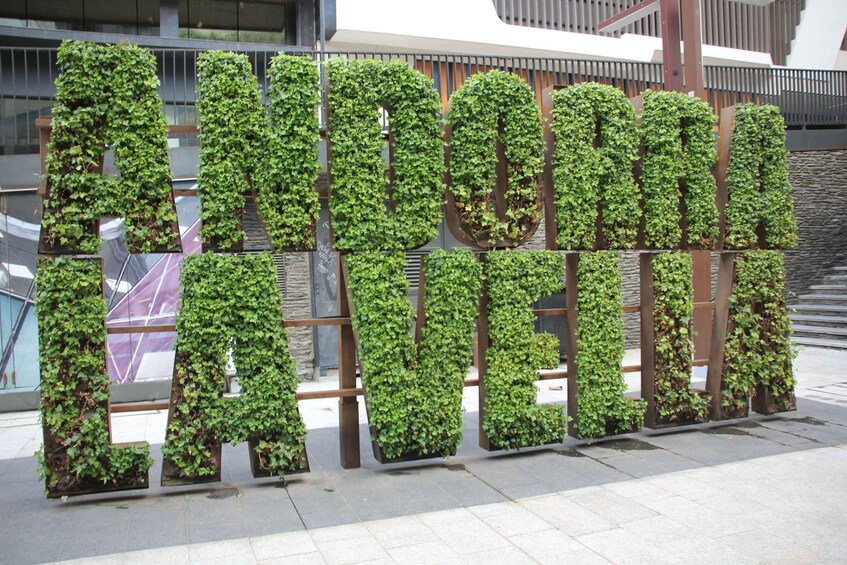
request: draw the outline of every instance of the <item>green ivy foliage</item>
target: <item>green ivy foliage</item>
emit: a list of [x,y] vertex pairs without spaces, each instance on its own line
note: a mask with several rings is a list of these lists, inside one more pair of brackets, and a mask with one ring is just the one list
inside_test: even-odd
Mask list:
[[81,491],[139,487],[146,484],[148,470],[152,463],[147,445],[117,446],[110,443],[108,421],[109,377],[106,364],[106,307],[102,289],[102,274],[99,260],[67,258],[43,259],[39,261],[37,272],[36,303],[39,337],[39,360],[41,376],[41,415],[47,435],[43,453],[38,456],[49,494],[75,493]]
[[[253,175],[263,167],[263,156],[268,149],[267,120],[261,101],[259,86],[247,55],[218,51],[209,51],[198,55],[197,66],[198,93],[197,108],[201,141],[198,192],[201,197],[201,238],[214,249],[221,251],[240,250],[246,235],[242,228],[242,217],[245,200],[244,195],[254,189]],[[279,168],[269,173],[276,180]]]
[[721,386],[721,405],[730,412],[747,409],[751,389],[756,385],[763,385],[770,390],[779,405],[786,405],[796,383],[793,373],[793,363],[794,353],[790,339],[790,327],[785,290],[785,275],[782,252],[777,251],[756,250],[738,254],[735,260],[735,277],[729,303],[730,329],[726,338]]
[[[543,172],[544,146],[541,115],[531,88],[523,79],[515,74],[493,70],[472,76],[451,97],[447,123],[452,129],[450,167],[451,182],[450,191],[454,195],[456,210],[463,229],[480,247],[490,247],[506,239],[518,245],[531,237],[540,221],[541,211],[538,201],[539,175]],[[505,196],[506,208],[505,219],[499,218],[493,201],[498,157],[496,147],[498,141],[503,144],[507,179]]]
[[561,290],[565,256],[553,251],[502,251],[488,255],[486,275],[488,281],[489,347],[486,353],[488,368],[484,379],[486,411],[482,425],[493,447],[508,449],[563,442],[566,420],[562,405],[536,405],[538,369],[556,368],[559,362],[558,339],[552,334],[535,334],[534,329],[534,316],[531,304],[544,296]]
[[465,377],[472,361],[472,346],[478,300],[482,277],[481,264],[469,250],[458,249],[451,252],[436,250],[427,256],[424,267],[426,279],[424,303],[424,323],[419,351],[409,331],[415,315],[406,294],[408,284],[404,273],[405,255],[401,252],[383,254],[373,251],[351,254],[346,257],[350,290],[354,307],[353,325],[358,334],[369,418],[375,440],[388,459],[436,455],[447,456],[455,454],[461,442],[463,429],[461,400]]
[[730,249],[744,249],[758,246],[757,229],[761,224],[764,228],[766,246],[771,249],[793,249],[797,243],[797,223],[794,213],[788,169],[788,157],[784,119],[776,106],[768,105],[759,106],[751,103],[737,105],[727,175],[728,200],[725,213],[726,221],[725,246]]
[[552,94],[554,104],[552,129],[555,139],[553,162],[553,175],[558,233],[557,244],[560,249],[575,250],[589,250],[597,247],[596,234],[598,215],[601,216],[605,249],[627,249],[634,246],[640,219],[639,190],[632,173],[633,166],[638,157],[638,138],[633,107],[622,90],[609,86],[589,82],[571,85]]
[[277,252],[283,249],[306,250],[313,249],[315,245],[314,227],[318,217],[319,203],[315,185],[320,167],[318,109],[320,102],[318,65],[310,58],[280,54],[272,58],[268,72],[270,84],[267,94],[271,123],[264,161],[258,172],[261,173],[257,202],[260,216],[263,220],[273,247]]
[[[327,63],[329,82],[329,137],[331,144],[331,183],[330,206],[336,250],[344,251],[406,250],[418,247],[435,238],[443,201],[443,150],[441,140],[440,99],[429,78],[400,60],[389,61],[333,59]],[[395,212],[388,214],[386,210],[388,165],[381,155],[386,147],[380,122],[380,107],[385,107],[390,114],[390,135],[393,146],[391,195]]]
[[[716,185],[711,170],[716,160],[714,128],[716,122],[714,114],[708,103],[680,92],[647,90],[643,94],[643,111],[641,115],[641,126],[645,149],[642,170],[646,245],[655,248],[672,249],[687,245],[706,249],[714,244],[717,237]],[[685,220],[687,227],[687,241],[682,242],[679,203],[684,196]]]
[[693,307],[692,258],[687,252],[659,253],[653,257],[653,314],[655,338],[655,384],[654,395],[658,424],[674,425],[706,421],[708,417],[708,398],[691,391],[690,380],[692,370],[693,348],[691,329]]
[[624,341],[621,311],[623,305],[621,276],[616,253],[611,250],[580,254],[578,267],[577,326],[576,330],[577,352],[577,417],[576,428],[580,439],[590,439],[628,431],[642,427],[646,403],[642,400],[632,400],[624,396],[626,387],[621,370],[624,353]]
[[[180,308],[177,315],[176,369],[177,395],[172,401],[173,414],[162,449],[164,457],[178,468],[182,478],[194,479],[215,475],[212,444],[257,440],[260,468],[278,476],[301,469],[306,430],[298,409],[295,393],[298,382],[293,361],[289,355],[275,270],[271,256],[267,253],[250,256],[223,256],[207,253],[202,255],[187,256],[182,263]],[[222,397],[228,353],[231,349],[242,392],[239,397]]]
[[[56,103],[53,109],[52,136],[49,143],[45,178],[48,189],[44,202],[42,239],[48,247],[93,254],[101,250],[95,227],[102,216],[125,217],[126,244],[130,252],[143,253],[180,250],[176,211],[171,194],[171,177],[167,152],[167,128],[159,95],[156,60],[149,52],[135,45],[101,45],[85,42],[63,42],[56,58],[61,72],[56,82]],[[119,178],[102,176],[101,169],[106,143],[112,143]]]

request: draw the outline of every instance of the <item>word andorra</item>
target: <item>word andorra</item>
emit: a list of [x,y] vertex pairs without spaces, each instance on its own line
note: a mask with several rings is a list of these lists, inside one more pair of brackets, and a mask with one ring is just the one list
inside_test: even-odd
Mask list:
[[[243,255],[245,202],[253,198],[273,253],[304,253],[315,249],[320,198],[328,197],[333,249],[339,252],[339,338],[360,370],[374,454],[383,463],[455,455],[463,439],[462,392],[472,363],[479,369],[481,446],[492,451],[560,443],[568,436],[588,440],[650,428],[671,427],[796,409],[782,251],[797,246],[797,229],[788,175],[784,122],[777,107],[742,104],[721,110],[719,123],[709,103],[675,92],[646,91],[633,100],[615,87],[594,83],[555,85],[536,93],[520,75],[493,70],[471,76],[445,101],[429,76],[403,61],[330,59],[325,65],[325,101],[322,106],[320,65],[311,58],[279,54],[269,64],[264,100],[247,55],[210,50],[197,58],[197,107],[200,137],[198,185],[203,252],[182,258],[173,378],[161,478],[163,486],[220,481],[223,443],[247,442],[254,477],[307,472],[306,429],[298,409],[296,368],[288,344],[276,270],[270,253]],[[44,446],[38,457],[49,498],[147,487],[152,460],[147,443],[111,444],[103,273],[99,227],[101,218],[123,218],[129,253],[182,253],[155,57],[138,46],[65,42],[59,50],[56,101],[46,156],[36,298],[39,339]],[[693,253],[716,252],[719,268],[708,358],[694,360]],[[625,396],[623,312],[635,308],[641,316],[641,399]],[[567,316],[567,370],[561,369],[557,336],[536,332],[534,302],[564,290],[566,299],[554,315]],[[443,220],[462,247],[431,252],[422,259],[418,308],[407,299],[406,253],[435,240]],[[639,252],[641,305],[624,305],[618,250]],[[538,404],[536,382],[545,368],[569,382],[560,404]],[[240,395],[222,395],[228,362],[237,366]],[[694,365],[708,365],[706,390],[691,388]],[[522,250],[543,224],[545,250]],[[111,148],[118,176],[103,173],[106,146]],[[323,166],[330,180],[327,197],[315,188]],[[326,162],[320,160],[321,116],[325,116]]]

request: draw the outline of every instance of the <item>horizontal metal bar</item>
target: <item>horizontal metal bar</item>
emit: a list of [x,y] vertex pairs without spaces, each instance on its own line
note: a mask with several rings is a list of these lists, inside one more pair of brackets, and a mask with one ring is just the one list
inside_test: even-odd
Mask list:
[[[308,400],[353,397],[365,395],[364,387],[337,389],[318,391],[297,392],[295,396],[297,400]],[[138,402],[114,404],[110,405],[110,413],[122,413],[159,410],[167,410],[170,405],[169,401],[160,401]],[[538,380],[549,380],[567,378],[567,370],[554,370],[538,374]],[[465,380],[463,384],[464,388],[479,386],[479,378],[471,378]],[[622,372],[628,373],[640,371],[641,365],[622,366]],[[703,366],[708,365],[708,359],[699,359],[692,362],[692,366]]]
[[567,314],[567,308],[540,308],[538,309],[534,309],[533,312],[536,316],[559,316]]
[[337,317],[317,318],[290,320],[284,320],[284,327],[304,327],[327,326],[332,326],[351,325],[351,317],[342,317]]
[[176,332],[176,328],[175,324],[161,324],[157,325],[133,326],[107,326],[107,334],[111,335],[118,334],[154,333]]

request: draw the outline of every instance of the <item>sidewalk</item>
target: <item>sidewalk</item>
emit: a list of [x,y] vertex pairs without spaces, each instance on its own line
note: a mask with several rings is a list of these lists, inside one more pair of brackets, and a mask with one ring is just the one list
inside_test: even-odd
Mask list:
[[[492,455],[476,447],[477,413],[467,412],[465,442],[457,458],[381,466],[371,458],[366,427],[362,426],[362,468],[345,471],[338,466],[337,428],[315,426],[335,421],[335,402],[310,401],[300,404],[310,430],[307,443],[312,472],[283,482],[251,478],[245,445],[224,448],[222,484],[165,489],[158,486],[162,458],[157,445],[150,450],[156,459],[149,490],[93,496],[61,502],[44,499],[31,453],[37,446],[34,413],[0,416],[0,474],[0,506],[4,511],[2,563],[24,563],[86,558],[94,562],[170,563],[279,561],[284,563],[421,562],[604,562],[671,563],[840,562],[847,558],[847,397],[846,352],[806,348],[794,363],[799,378],[797,413],[702,426],[682,431],[645,432],[589,446],[571,439],[561,446]],[[130,436],[160,444],[164,436],[163,414],[115,415],[115,442]],[[543,381],[541,398],[563,398],[566,391],[550,391],[550,381]]]

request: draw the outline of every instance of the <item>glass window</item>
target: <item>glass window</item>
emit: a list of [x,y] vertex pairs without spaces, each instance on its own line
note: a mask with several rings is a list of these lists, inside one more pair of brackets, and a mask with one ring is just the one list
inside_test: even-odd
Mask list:
[[0,155],[9,155],[33,153],[39,153],[39,134],[34,122],[36,118],[43,115],[49,115],[52,111],[53,102],[49,100],[14,98],[0,98]]
[[186,37],[192,39],[198,39],[228,41],[237,41],[237,2],[222,0],[180,0],[179,5],[180,37]]
[[184,38],[259,43],[284,44],[287,40],[284,32],[286,19],[290,17],[294,4],[282,0],[260,1],[200,0],[180,0],[179,5],[180,37]]
[[139,35],[154,36],[158,36],[160,32],[159,26],[160,24],[160,4],[159,0],[137,0],[137,26]]
[[0,5],[0,25],[19,27],[26,27],[26,0],[4,0]]
[[83,0],[27,0],[28,27],[43,29],[53,29],[82,31],[84,22],[84,11]]
[[122,34],[137,34],[137,16],[135,2],[117,2],[113,0],[85,0],[84,7],[84,15],[85,19],[84,26],[86,31]]
[[38,360],[38,342],[37,321],[34,308],[28,303],[23,314],[23,319],[17,333],[11,352],[7,355],[6,362],[3,368],[3,373],[6,377],[6,388],[1,390],[34,390],[40,383]]
[[23,300],[12,297],[4,293],[0,293],[0,351],[5,351],[10,340],[11,334],[17,323],[19,315],[24,304]]
[[238,2],[238,40],[242,42],[278,44],[284,44],[286,39],[284,31],[287,12],[295,5],[282,3],[248,2]]

